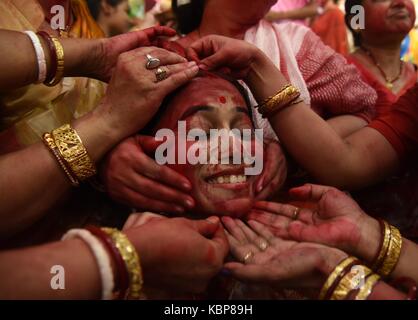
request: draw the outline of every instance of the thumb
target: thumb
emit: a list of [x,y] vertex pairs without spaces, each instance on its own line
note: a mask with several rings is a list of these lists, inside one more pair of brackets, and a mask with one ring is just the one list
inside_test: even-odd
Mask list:
[[211,217],[210,219],[204,220],[194,221],[193,224],[193,228],[203,236],[207,238],[211,238],[214,236],[220,225],[220,221],[219,218],[215,217]]
[[[217,229],[212,240],[215,246],[221,253],[223,257],[227,256],[229,252],[229,243],[223,227],[221,223]],[[218,220],[219,222],[219,217]]]
[[146,154],[154,154],[156,150],[160,145],[164,143],[164,141],[157,141],[154,136],[138,135],[136,137],[137,142]]

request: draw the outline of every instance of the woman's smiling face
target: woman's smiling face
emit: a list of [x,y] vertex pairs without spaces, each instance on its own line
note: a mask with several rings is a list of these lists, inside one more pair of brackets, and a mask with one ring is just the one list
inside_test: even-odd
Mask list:
[[[254,129],[246,102],[236,87],[228,81],[220,77],[212,75],[195,78],[172,99],[158,124],[156,129],[168,128],[174,131],[178,140],[178,131],[179,121],[184,121],[187,134],[190,130],[197,129],[202,130],[209,136],[211,129],[238,130],[242,133],[246,129],[254,134]],[[254,197],[254,183],[256,176],[245,175],[245,168],[250,166],[241,161],[242,164],[233,164],[232,158],[234,142],[240,149],[244,142],[234,135],[230,140],[230,149],[223,153],[214,153],[220,164],[192,164],[188,161],[184,164],[171,165],[172,168],[186,176],[192,184],[193,188],[192,195],[196,202],[196,206],[192,213],[202,215],[226,215],[237,216],[247,213],[251,208]],[[263,151],[262,141],[257,142],[253,134],[247,144],[249,144],[253,154],[257,143],[262,157]],[[208,159],[215,146],[221,147],[218,143],[218,139],[210,140],[208,136],[207,151]],[[199,142],[185,142],[187,152]],[[221,164],[221,158],[228,160],[229,164]]]

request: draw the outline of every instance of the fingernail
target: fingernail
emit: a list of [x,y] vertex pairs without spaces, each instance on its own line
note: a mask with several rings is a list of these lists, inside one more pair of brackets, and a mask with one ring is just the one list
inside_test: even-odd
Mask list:
[[257,193],[260,193],[263,189],[263,187],[264,179],[261,179],[257,186]]
[[190,209],[194,207],[194,202],[193,201],[188,199],[188,200],[185,201],[186,206]]
[[191,188],[191,184],[189,182],[186,182],[182,183],[182,185],[186,190],[190,190]]
[[215,224],[219,223],[219,218],[215,216],[213,216],[206,219],[206,220],[211,223]]
[[198,67],[203,70],[208,70],[208,66],[207,66],[204,64],[199,64],[199,66]]
[[187,66],[190,67],[197,66],[196,62],[194,61],[192,61],[188,63]]
[[195,66],[190,69],[193,73],[197,73],[199,71],[199,67],[197,65]]
[[177,206],[174,207],[175,212],[182,213],[184,213],[185,209],[184,211],[184,208]]

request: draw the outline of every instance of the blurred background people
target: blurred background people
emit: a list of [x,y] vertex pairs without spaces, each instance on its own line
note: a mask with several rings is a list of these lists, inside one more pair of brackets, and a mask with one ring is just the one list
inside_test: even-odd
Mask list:
[[107,37],[109,37],[127,32],[129,31],[132,25],[132,20],[129,14],[130,9],[128,0],[87,0],[87,1],[91,14],[103,31]]
[[344,55],[348,54],[348,45],[347,30],[345,24],[344,13],[340,10],[339,6],[340,0],[329,0],[324,2],[324,12],[322,15],[318,15],[313,21],[311,25],[311,29],[318,35],[325,44],[329,46],[337,52]]
[[289,22],[288,20],[301,24],[308,25],[309,23],[309,19],[317,16],[323,13],[323,7],[322,7],[324,0],[279,0],[271,9],[266,16],[266,20],[279,23],[285,21]]

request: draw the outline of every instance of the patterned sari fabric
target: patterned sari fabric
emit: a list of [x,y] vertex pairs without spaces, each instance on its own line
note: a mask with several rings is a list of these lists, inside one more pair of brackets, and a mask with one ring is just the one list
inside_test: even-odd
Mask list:
[[[38,141],[44,132],[52,130],[79,117],[92,110],[98,103],[105,91],[105,84],[97,80],[82,78],[65,78],[56,86],[51,88],[41,84],[34,84],[20,88],[6,94],[0,95],[0,154],[14,151]],[[43,28],[45,17],[42,9],[36,0],[5,0],[0,2],[0,28],[18,31],[30,30],[35,32]],[[91,17],[84,0],[72,0],[71,6],[76,20],[69,32],[69,37],[84,38],[98,38],[103,37],[103,33]]]
[[[354,66],[348,65],[344,57],[338,54],[326,45],[308,28],[293,23],[275,24],[262,20],[258,25],[248,30],[245,36],[246,41],[255,45],[265,53],[283,73],[289,81],[301,91],[301,96],[305,102],[309,106],[325,119],[340,115],[351,114],[364,118],[368,122],[374,118],[374,107],[377,97],[376,92],[362,80],[358,71]],[[254,120],[257,127],[264,129],[265,137],[278,140],[268,121],[264,118],[254,109]],[[251,96],[253,106],[258,104]]]

